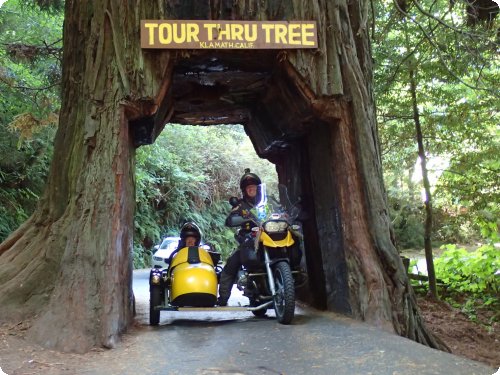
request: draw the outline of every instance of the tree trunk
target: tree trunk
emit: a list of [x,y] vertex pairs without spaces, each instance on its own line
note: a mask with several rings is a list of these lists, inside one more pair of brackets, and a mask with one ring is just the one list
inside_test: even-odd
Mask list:
[[[62,101],[59,126],[55,140],[54,156],[45,191],[33,216],[0,245],[0,315],[4,320],[33,318],[33,325],[29,332],[30,337],[46,346],[68,351],[84,352],[95,346],[113,347],[118,336],[131,322],[132,293],[131,286],[132,262],[131,258],[134,203],[134,149],[129,134],[128,118],[133,111],[151,112],[162,78],[149,77],[149,81],[134,77],[152,64],[152,61],[130,61],[140,55],[139,47],[127,37],[137,30],[137,19],[145,15],[141,9],[128,8],[111,1],[93,2],[66,1],[65,14]],[[134,96],[152,98],[138,110],[131,106],[126,106],[128,100],[133,100],[132,89]],[[158,58],[155,67],[149,74],[164,74],[166,65]],[[122,53],[127,47],[131,51],[130,55]]]
[[423,138],[418,107],[417,94],[417,86],[415,76],[415,72],[411,66],[409,71],[410,77],[410,90],[412,101],[413,113],[418,149],[418,153],[421,165],[421,169],[423,184],[425,192],[425,200],[424,202],[426,215],[424,229],[424,245],[427,269],[429,281],[429,290],[433,298],[437,299],[438,295],[436,281],[433,259],[432,238],[432,200],[426,164],[426,156],[423,142]]
[[[390,224],[383,186],[372,90],[371,63],[367,26],[369,3],[365,0],[326,2],[322,0],[284,2],[275,0],[199,1],[117,2],[109,0],[84,1],[66,0],[64,38],[63,101],[52,166],[45,193],[34,215],[0,246],[0,317],[34,318],[30,334],[37,342],[62,350],[82,352],[96,345],[112,347],[117,337],[129,324],[131,316],[131,257],[134,199],[134,151],[128,125],[133,124],[132,134],[149,131],[153,138],[173,115],[175,94],[172,89],[172,72],[177,61],[198,55],[193,51],[140,51],[139,26],[141,19],[177,19],[314,20],[318,22],[319,46],[318,51],[289,51],[276,57],[278,75],[267,91],[279,93],[280,101],[264,96],[257,107],[263,110],[245,125],[259,154],[264,154],[263,142],[278,140],[282,132],[269,133],[272,126],[283,125],[288,138],[297,139],[297,126],[307,127],[298,142],[302,149],[294,167],[291,159],[276,160],[281,181],[292,175],[302,179],[297,189],[307,193],[312,216],[307,226],[306,247],[309,274],[314,274],[311,292],[318,306],[351,314],[355,317],[431,346],[439,347],[439,343],[427,332],[418,312],[416,301],[399,256],[390,239]],[[297,108],[311,114],[311,120],[298,121],[284,111]],[[285,90],[299,92],[300,102],[290,103]],[[275,106],[283,105],[276,121],[265,122],[265,114],[273,119]]]

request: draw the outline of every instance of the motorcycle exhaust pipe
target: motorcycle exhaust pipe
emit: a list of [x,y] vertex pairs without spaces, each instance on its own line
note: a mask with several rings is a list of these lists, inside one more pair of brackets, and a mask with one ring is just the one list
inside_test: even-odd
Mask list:
[[269,301],[255,307],[250,307],[246,309],[249,311],[256,311],[262,309],[262,308],[266,308],[270,306],[274,303],[273,301]]

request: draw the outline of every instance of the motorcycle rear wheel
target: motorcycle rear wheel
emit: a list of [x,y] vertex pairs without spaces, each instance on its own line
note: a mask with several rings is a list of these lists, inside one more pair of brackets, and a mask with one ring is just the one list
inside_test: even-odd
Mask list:
[[276,294],[274,297],[274,308],[278,322],[282,324],[290,324],[294,316],[295,304],[295,293],[293,276],[289,264],[283,261],[276,264],[274,268],[274,278],[276,290]]
[[150,314],[149,312],[150,324],[151,326],[155,326],[159,324],[160,318],[160,310],[155,309],[154,307],[162,304],[162,296],[161,289],[158,287],[152,287],[150,291]]

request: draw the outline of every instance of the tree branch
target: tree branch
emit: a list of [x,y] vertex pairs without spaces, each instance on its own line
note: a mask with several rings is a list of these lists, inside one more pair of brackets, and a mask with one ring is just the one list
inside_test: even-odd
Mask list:
[[439,47],[433,39],[421,24],[421,23],[416,20],[415,17],[411,17],[408,13],[401,9],[396,0],[394,3],[399,12],[416,24],[430,44],[433,46],[442,65],[449,74],[455,79],[467,87],[476,90],[480,90],[492,93],[492,94],[496,94],[496,90],[475,86],[468,83],[456,75],[446,63],[442,55]]
[[463,35],[477,37],[481,38],[485,35],[478,34],[475,34],[464,31],[452,25],[450,25],[444,21],[440,18],[435,16],[424,9],[423,8],[417,0],[413,0],[413,2],[419,11],[424,15],[429,18],[433,19],[439,23],[440,24],[458,33]]
[[[392,75],[391,76],[387,81],[386,87],[391,85],[392,83],[396,78],[397,73],[398,73],[400,68],[408,59],[414,55],[417,50],[426,38],[421,38],[416,44],[414,48],[399,62],[397,66],[394,70]],[[432,32],[437,28],[437,24],[431,31]],[[397,6],[400,10],[398,3]],[[407,13],[403,13],[406,15],[407,17]],[[386,90],[382,90],[383,93]]]
[[3,45],[6,47],[7,52],[11,58],[20,59],[27,59],[31,61],[35,60],[38,56],[53,56],[60,61],[61,59],[62,48],[53,46],[61,41],[61,38],[53,43],[47,45],[45,41],[43,46],[26,44],[22,43],[8,43]]
[[62,82],[58,81],[50,85],[42,87],[34,87],[22,86],[14,85],[9,82],[4,77],[0,76],[0,82],[4,83],[5,84],[11,88],[15,89],[33,91],[42,91],[47,90],[56,86],[59,86]]

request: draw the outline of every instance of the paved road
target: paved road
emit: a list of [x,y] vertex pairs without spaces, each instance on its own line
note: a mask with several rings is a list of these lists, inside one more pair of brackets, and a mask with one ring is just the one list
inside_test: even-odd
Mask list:
[[[319,312],[308,308],[297,308],[296,317],[292,325],[285,326],[277,323],[270,313],[268,318],[255,318],[250,312],[201,312],[194,313],[162,312],[159,327],[148,327],[148,269],[134,272],[134,290],[136,294],[139,327],[125,338],[124,343],[118,348],[100,355],[95,362],[82,369],[82,373],[87,375],[100,374],[122,374],[196,374],[207,375],[234,374],[261,374],[265,375],[282,374],[329,374],[344,375],[362,374],[385,375],[415,374],[492,375],[496,370],[483,364],[432,349],[403,338],[380,331],[372,327],[336,314]],[[230,305],[245,301],[232,297]]]

